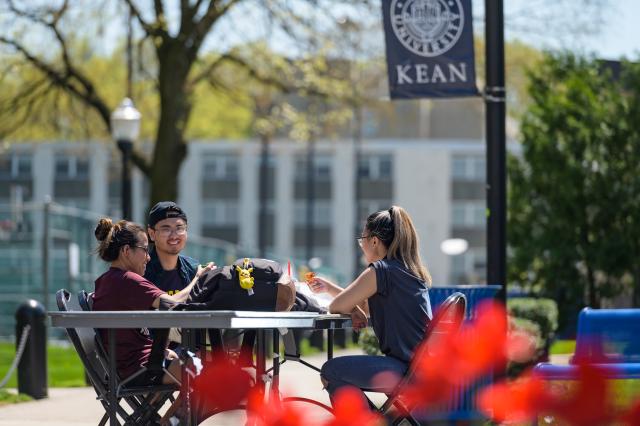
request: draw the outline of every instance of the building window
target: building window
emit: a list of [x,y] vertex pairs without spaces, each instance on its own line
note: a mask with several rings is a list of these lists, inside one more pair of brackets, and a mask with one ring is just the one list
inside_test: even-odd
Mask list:
[[[314,178],[316,182],[329,182],[331,179],[331,162],[332,158],[330,155],[322,154],[316,154],[313,161],[314,173]],[[306,181],[307,177],[307,160],[306,155],[298,155],[296,159],[295,170],[295,179],[298,181]]]
[[358,204],[358,221],[364,224],[368,216],[373,213],[383,210],[388,210],[392,204],[392,200],[371,200],[361,199]]
[[462,254],[453,257],[451,263],[451,277],[455,284],[477,284],[485,282],[486,268],[486,250],[483,248],[473,248]]
[[391,180],[393,168],[392,165],[392,159],[390,154],[386,154],[382,155],[365,155],[360,158],[358,164],[358,178],[372,180]]
[[[326,201],[316,200],[313,204],[313,226],[329,226],[331,223],[332,214],[331,209],[331,201]],[[296,201],[294,209],[295,225],[302,226],[306,226],[307,214],[307,205],[305,201]]]
[[452,176],[455,180],[472,181],[485,181],[486,171],[486,162],[484,156],[480,155],[454,155],[452,161]]
[[457,227],[478,228],[485,226],[486,222],[486,206],[484,201],[453,201],[452,206],[452,225]]
[[224,226],[237,226],[239,222],[239,212],[238,203],[235,201],[209,201],[203,203],[203,222],[205,225]]
[[30,155],[22,154],[11,154],[0,158],[0,177],[15,179],[30,179],[32,175],[32,158]]
[[237,180],[239,175],[239,161],[238,156],[225,154],[207,155],[203,158],[203,176],[205,180]]
[[72,155],[57,155],[55,159],[55,177],[58,179],[88,179],[89,175],[89,163],[88,159]]

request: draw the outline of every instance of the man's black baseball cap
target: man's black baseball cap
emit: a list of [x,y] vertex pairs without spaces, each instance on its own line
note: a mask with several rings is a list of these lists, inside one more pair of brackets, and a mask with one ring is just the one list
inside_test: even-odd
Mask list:
[[169,201],[161,201],[152,207],[149,213],[148,222],[148,227],[153,227],[157,223],[162,220],[169,218],[180,218],[187,222],[187,217],[185,213],[175,202]]

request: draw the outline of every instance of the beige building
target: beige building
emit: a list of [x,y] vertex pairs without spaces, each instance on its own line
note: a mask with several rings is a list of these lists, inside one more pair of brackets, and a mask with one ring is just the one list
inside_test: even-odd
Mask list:
[[[363,219],[371,212],[396,204],[405,207],[413,217],[421,238],[421,251],[437,285],[467,282],[483,282],[485,278],[485,168],[483,103],[478,99],[384,103],[363,112],[362,139],[360,147],[349,137],[318,141],[313,169],[315,180],[314,194],[313,255],[348,279],[355,275],[359,253],[355,240]],[[120,157],[113,144],[93,142],[14,144],[0,155],[0,211],[8,212],[15,203],[44,200],[49,196],[57,202],[116,217],[120,215],[119,175]],[[179,178],[179,202],[188,213],[190,233],[218,238],[239,245],[251,253],[257,252],[259,204],[259,143],[254,140],[241,141],[192,141]],[[284,139],[273,140],[269,163],[265,241],[269,253],[279,257],[304,257],[307,236],[306,211],[306,150],[304,144]],[[139,172],[133,171],[134,220],[144,223],[148,200],[148,187]],[[449,257],[440,250],[440,242],[452,237],[465,238],[470,248],[462,255]],[[356,177],[360,183],[359,199],[356,203]],[[41,226],[35,221],[35,232]]]

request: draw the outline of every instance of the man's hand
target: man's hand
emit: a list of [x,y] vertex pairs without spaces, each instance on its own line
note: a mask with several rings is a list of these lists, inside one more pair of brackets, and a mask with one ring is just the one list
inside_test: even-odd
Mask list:
[[359,331],[359,330],[368,326],[368,319],[366,315],[362,309],[358,305],[351,312],[352,327],[355,331]]
[[166,349],[165,350],[165,359],[172,361],[172,360],[179,359],[179,358],[176,352],[168,348]]

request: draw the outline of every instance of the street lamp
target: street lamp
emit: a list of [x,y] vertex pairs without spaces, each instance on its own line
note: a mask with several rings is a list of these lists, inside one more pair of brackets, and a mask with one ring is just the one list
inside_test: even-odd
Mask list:
[[124,98],[118,107],[111,113],[111,122],[112,136],[116,142],[122,154],[122,174],[121,182],[122,186],[121,197],[121,206],[123,219],[128,220],[132,219],[131,173],[130,167],[133,142],[139,136],[141,114],[135,107],[131,98]]

